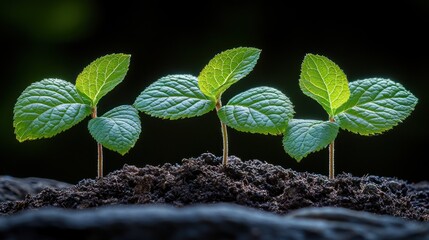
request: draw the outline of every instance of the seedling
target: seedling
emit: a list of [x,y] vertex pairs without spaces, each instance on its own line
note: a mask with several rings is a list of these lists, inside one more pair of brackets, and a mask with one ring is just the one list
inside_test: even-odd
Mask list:
[[324,148],[329,144],[329,178],[334,180],[334,141],[340,128],[358,134],[367,136],[382,133],[392,128],[409,116],[419,100],[401,85],[388,79],[378,78],[372,78],[354,81],[349,83],[344,73],[334,62],[323,56],[307,54],[302,64],[299,85],[304,94],[317,101],[328,114],[328,121],[294,119],[290,121],[284,134],[283,143],[285,151],[298,162],[310,153]]
[[172,120],[200,116],[215,109],[221,122],[221,130],[223,138],[223,165],[227,166],[228,154],[228,143],[227,126],[245,132],[278,135],[285,131],[288,121],[294,114],[293,107],[289,99],[280,91],[271,87],[257,87],[241,93],[232,98],[226,105],[222,106],[221,96],[229,87],[243,78],[251,72],[256,64],[261,51],[255,48],[241,47],[224,51],[218,54],[203,68],[198,77],[190,75],[169,75],[158,80],[149,86],[139,95],[134,104],[135,108],[152,116]]
[[60,79],[50,78],[32,84],[23,91],[17,100],[14,109],[14,119],[13,123],[17,140],[21,142],[34,139],[49,138],[74,126],[91,114],[92,119],[88,123],[89,132],[97,142],[98,156],[98,177],[103,177],[103,146],[124,155],[134,146],[141,132],[141,126],[138,111],[130,105],[123,105],[116,107],[99,117],[97,115],[97,105],[100,99],[122,82],[128,70],[131,55],[121,54],[110,54],[97,59],[88,65],[78,76],[75,85],[69,82]]

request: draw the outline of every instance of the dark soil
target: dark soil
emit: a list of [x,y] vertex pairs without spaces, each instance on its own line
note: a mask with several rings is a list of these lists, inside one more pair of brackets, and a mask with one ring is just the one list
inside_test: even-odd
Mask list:
[[115,171],[100,179],[85,179],[70,187],[60,188],[47,188],[36,194],[26,196],[24,200],[0,202],[0,215],[10,215],[24,210],[50,206],[73,209],[82,209],[98,207],[104,205],[161,203],[180,207],[194,204],[227,202],[255,208],[283,215],[300,208],[330,206],[339,207],[385,215],[395,216],[411,220],[424,221],[429,221],[429,182],[423,182],[416,184],[399,179],[376,176],[355,177],[349,174],[339,174],[335,180],[329,180],[326,176],[304,172],[298,172],[256,160],[242,161],[236,157],[230,157],[228,167],[224,168],[221,164],[220,158],[206,152],[196,159],[184,159],[181,164],[165,164],[161,166],[154,166],[148,165],[142,168],[126,165],[120,170]]

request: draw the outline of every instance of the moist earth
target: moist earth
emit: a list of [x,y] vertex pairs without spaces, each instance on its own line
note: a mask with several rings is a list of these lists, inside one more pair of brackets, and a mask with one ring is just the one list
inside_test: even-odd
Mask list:
[[84,179],[75,185],[47,184],[46,188],[40,189],[40,185],[32,184],[39,187],[38,193],[28,190],[28,194],[22,199],[13,201],[9,198],[0,203],[0,215],[11,215],[27,209],[33,209],[47,207],[56,207],[68,209],[84,209],[100,207],[105,205],[154,204],[166,204],[176,207],[182,207],[196,204],[231,203],[282,215],[298,209],[309,207],[338,207],[384,215],[388,215],[403,218],[407,220],[429,221],[429,182],[411,183],[400,179],[377,176],[370,176],[357,177],[346,173],[337,175],[334,180],[329,180],[326,176],[305,172],[298,172],[258,160],[251,160],[243,161],[234,156],[230,156],[228,166],[224,167],[221,163],[221,158],[209,153],[205,153],[196,158],[183,159],[181,163],[175,164],[167,163],[161,166],[148,165],[141,168],[125,164],[122,169],[112,172],[100,179]]

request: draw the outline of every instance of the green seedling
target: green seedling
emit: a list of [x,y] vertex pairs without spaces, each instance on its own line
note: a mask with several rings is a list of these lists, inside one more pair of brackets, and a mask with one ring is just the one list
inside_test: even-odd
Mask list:
[[379,134],[392,128],[409,116],[418,102],[417,98],[400,84],[387,79],[377,78],[372,78],[354,81],[349,83],[344,73],[334,62],[323,56],[307,54],[302,64],[299,85],[304,94],[317,101],[328,114],[328,121],[294,119],[290,121],[284,134],[283,143],[285,151],[298,162],[309,154],[329,146],[329,178],[334,180],[334,142],[340,128],[364,136]]
[[132,105],[122,105],[114,108],[101,116],[97,116],[97,105],[100,99],[122,82],[128,70],[131,55],[121,54],[110,54],[97,59],[91,63],[78,75],[75,85],[63,80],[52,78],[33,83],[23,91],[17,100],[14,109],[14,119],[13,123],[17,140],[21,142],[34,139],[49,138],[74,126],[91,114],[92,119],[88,122],[88,130],[97,143],[98,155],[98,177],[103,177],[103,146],[124,155],[133,147],[140,135],[141,127],[138,111]]
[[289,99],[279,90],[269,87],[257,87],[241,93],[232,98],[226,105],[222,105],[221,96],[229,87],[243,78],[251,72],[256,64],[261,51],[255,48],[242,47],[227,50],[218,54],[203,68],[198,77],[190,75],[170,75],[162,78],[150,85],[139,95],[134,104],[135,108],[152,116],[172,120],[200,116],[215,109],[221,122],[221,130],[223,138],[223,165],[227,166],[228,154],[228,143],[227,126],[244,132],[279,135],[285,131],[288,121],[294,114],[293,107]]

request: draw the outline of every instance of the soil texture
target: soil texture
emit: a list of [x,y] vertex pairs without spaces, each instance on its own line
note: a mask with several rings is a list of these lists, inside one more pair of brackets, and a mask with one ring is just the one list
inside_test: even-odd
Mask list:
[[334,180],[329,180],[326,176],[304,172],[298,172],[257,160],[243,161],[231,155],[228,167],[222,167],[221,158],[206,152],[197,158],[183,159],[180,164],[165,164],[161,166],[148,165],[141,168],[135,166],[125,165],[122,169],[115,171],[100,179],[85,179],[74,185],[49,186],[37,193],[26,195],[25,199],[12,201],[7,199],[0,204],[0,215],[11,215],[29,209],[36,209],[46,207],[57,207],[67,209],[84,209],[100,207],[105,205],[158,204],[179,207],[197,204],[230,203],[278,214],[284,215],[294,210],[310,207],[340,207],[348,209],[398,217],[408,220],[429,221],[429,182],[411,183],[400,179],[377,176],[356,177],[349,174],[338,174]]

